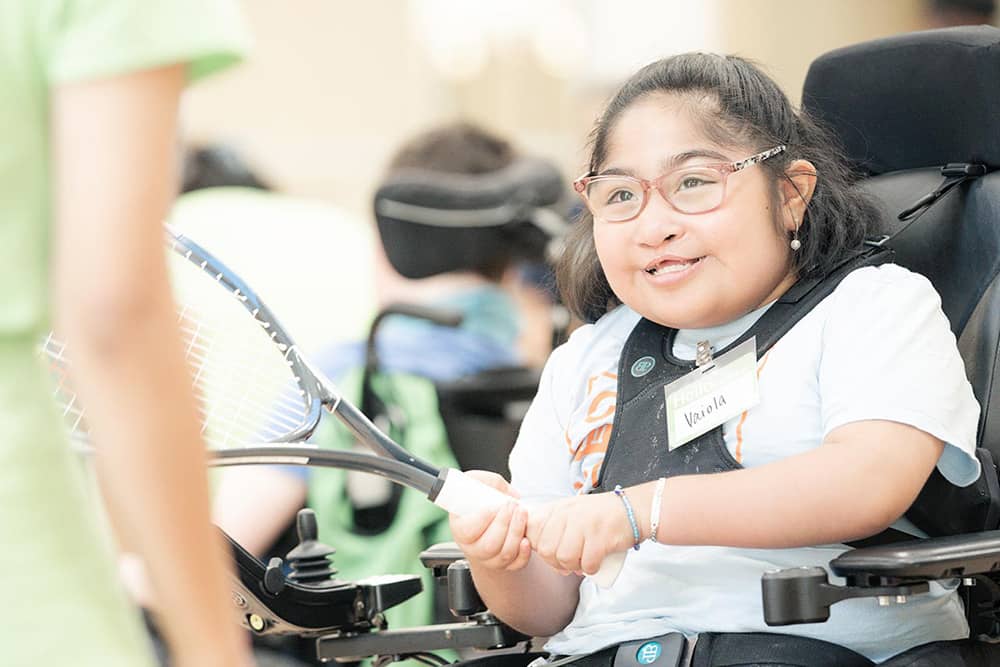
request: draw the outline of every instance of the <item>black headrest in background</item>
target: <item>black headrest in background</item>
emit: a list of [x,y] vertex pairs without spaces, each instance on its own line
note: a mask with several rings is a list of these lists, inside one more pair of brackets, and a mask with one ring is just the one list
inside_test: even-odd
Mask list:
[[830,126],[843,142],[853,165],[870,174],[962,162],[985,164],[992,169],[1000,166],[1000,29],[988,26],[960,27],[903,34],[831,51],[811,63],[803,91],[803,108]]
[[521,158],[503,169],[478,175],[454,174],[409,168],[394,171],[375,193],[374,208],[380,236],[390,262],[398,272],[409,278],[421,278],[455,270],[474,270],[495,264],[497,256],[506,255],[541,260],[549,241],[563,232],[565,220],[550,208],[561,201],[566,191],[563,179],[555,166],[544,160]]

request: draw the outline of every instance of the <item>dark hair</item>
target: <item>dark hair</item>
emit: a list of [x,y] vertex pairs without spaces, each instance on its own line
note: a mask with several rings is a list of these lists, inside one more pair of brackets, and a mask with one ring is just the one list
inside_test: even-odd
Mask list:
[[[497,171],[512,164],[518,155],[508,142],[471,123],[462,121],[442,126],[425,132],[415,137],[400,147],[390,162],[387,176],[398,170],[414,168],[451,174],[479,175]],[[492,281],[499,281],[512,259],[512,252],[507,248],[498,246],[489,260],[473,268],[475,272]]]
[[496,171],[511,164],[515,158],[515,152],[508,142],[469,122],[457,122],[427,131],[415,137],[400,147],[390,162],[389,171],[406,168],[415,168],[446,173],[475,175]]
[[200,189],[232,186],[271,190],[270,185],[247,164],[237,151],[225,145],[212,145],[189,148],[185,153],[183,159],[181,192],[185,193]]
[[[670,57],[645,66],[629,79],[612,98],[592,131],[592,151],[589,167],[592,173],[600,168],[607,155],[609,137],[619,117],[632,103],[654,94],[678,94],[698,112],[693,115],[708,138],[722,146],[745,145],[755,152],[786,144],[786,151],[761,163],[777,184],[793,160],[806,159],[817,168],[816,187],[799,227],[800,249],[793,254],[794,269],[801,279],[825,274],[862,245],[878,215],[869,197],[850,187],[853,180],[838,141],[804,112],[796,112],[776,83],[749,60],[734,56],[694,53]],[[593,216],[586,209],[567,237],[566,248],[557,267],[557,277],[565,304],[577,316],[590,322],[618,304],[598,260],[592,237]]]

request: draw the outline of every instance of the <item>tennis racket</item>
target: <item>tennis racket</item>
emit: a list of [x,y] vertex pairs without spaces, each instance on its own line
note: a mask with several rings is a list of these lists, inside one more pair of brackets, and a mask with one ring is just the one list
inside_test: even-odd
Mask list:
[[[413,456],[376,427],[360,410],[344,399],[321,371],[309,362],[268,307],[245,282],[208,251],[189,238],[168,227],[167,231],[171,276],[178,304],[178,319],[201,413],[203,436],[209,448],[209,464],[215,466],[250,465],[298,465],[340,468],[380,475],[419,492],[450,513],[462,515],[500,507],[512,498],[454,469],[441,468]],[[85,409],[77,399],[71,385],[71,347],[51,334],[42,343],[56,379],[56,397],[68,421],[73,442],[81,448],[89,448]],[[373,454],[328,450],[304,443],[318,427],[324,410],[334,414]],[[606,559],[596,578],[599,585],[608,586],[615,580],[625,554]]]

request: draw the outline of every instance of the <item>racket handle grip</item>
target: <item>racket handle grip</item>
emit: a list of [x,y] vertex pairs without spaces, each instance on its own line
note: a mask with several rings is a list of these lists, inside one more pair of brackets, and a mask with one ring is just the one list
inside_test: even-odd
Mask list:
[[[471,477],[456,469],[448,469],[444,472],[444,481],[432,501],[450,513],[462,516],[500,507],[516,499]],[[623,566],[627,552],[616,552],[606,556],[599,570],[592,578],[599,587],[608,588],[615,582]]]
[[498,508],[516,499],[467,475],[459,470],[450,468],[443,471],[443,483],[440,487],[436,496],[430,499],[437,505],[452,514],[463,516],[479,512]]

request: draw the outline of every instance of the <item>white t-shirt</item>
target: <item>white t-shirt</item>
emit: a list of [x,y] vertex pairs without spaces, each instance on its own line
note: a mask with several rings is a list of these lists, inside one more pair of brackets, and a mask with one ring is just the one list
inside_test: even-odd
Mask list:
[[[724,440],[732,456],[748,469],[813,449],[837,426],[861,420],[891,420],[915,426],[947,443],[937,467],[954,484],[967,485],[979,477],[979,464],[974,454],[979,410],[937,293],[925,278],[893,264],[856,270],[773,346],[758,362],[760,404],[723,425]],[[546,644],[552,653],[577,654],[624,641],[678,631],[691,635],[700,632],[783,632],[838,642],[878,662],[918,644],[968,636],[968,626],[954,590],[933,583],[931,594],[913,597],[907,604],[880,608],[871,597],[834,604],[828,623],[769,628],[763,621],[760,580],[766,571],[799,566],[823,566],[847,549],[843,544],[775,550],[719,547],[682,547],[649,543],[630,553],[614,586],[603,590],[587,578],[581,583],[579,604],[572,622]],[[594,323],[578,329],[550,358],[510,459],[513,486],[527,499],[546,499],[586,492],[595,485],[609,438],[616,400],[616,377],[620,352],[640,315],[622,306]],[[695,343],[707,339],[717,351],[733,341],[766,311],[767,306],[733,322],[711,329],[679,331],[672,352],[681,359],[693,359]],[[917,532],[903,520],[896,528]]]

